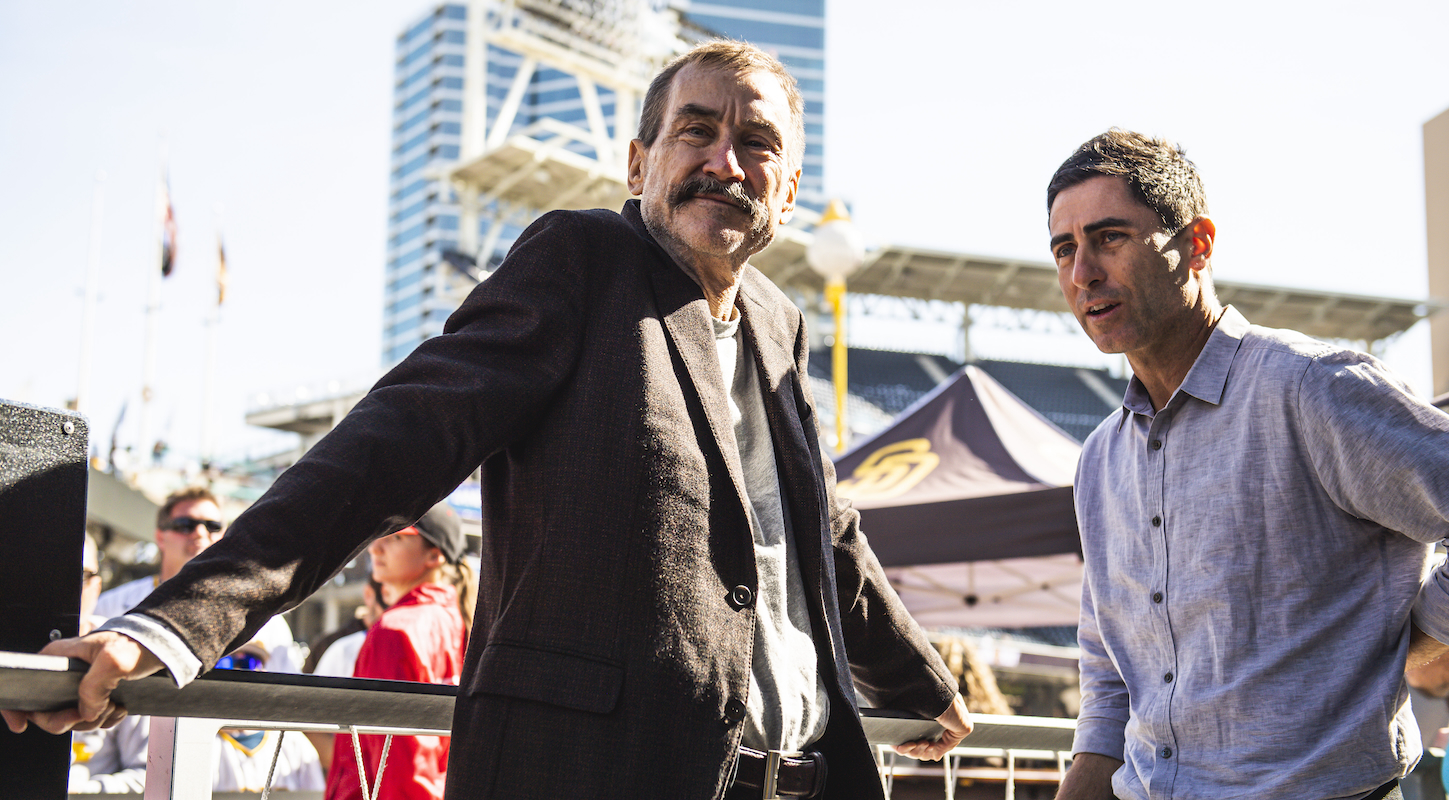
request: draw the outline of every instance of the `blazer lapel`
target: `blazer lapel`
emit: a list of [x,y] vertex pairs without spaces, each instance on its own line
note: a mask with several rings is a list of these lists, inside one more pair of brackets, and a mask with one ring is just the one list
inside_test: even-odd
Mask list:
[[666,332],[684,365],[702,406],[715,442],[723,456],[740,505],[744,510],[746,494],[743,478],[743,469],[730,417],[724,381],[721,372],[708,305],[698,285],[673,263],[667,262],[654,268],[650,274],[656,301],[662,315]]

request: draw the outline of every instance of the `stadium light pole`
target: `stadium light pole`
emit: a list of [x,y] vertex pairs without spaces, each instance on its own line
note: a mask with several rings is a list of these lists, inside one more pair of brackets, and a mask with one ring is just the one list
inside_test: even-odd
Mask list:
[[835,329],[832,351],[832,379],[835,391],[836,411],[836,452],[844,452],[847,445],[848,435],[845,406],[847,386],[846,310],[845,304],[846,278],[860,267],[864,260],[864,246],[861,234],[852,222],[843,203],[837,199],[831,200],[813,231],[813,237],[807,248],[806,257],[811,268],[825,279],[825,295],[833,310]]

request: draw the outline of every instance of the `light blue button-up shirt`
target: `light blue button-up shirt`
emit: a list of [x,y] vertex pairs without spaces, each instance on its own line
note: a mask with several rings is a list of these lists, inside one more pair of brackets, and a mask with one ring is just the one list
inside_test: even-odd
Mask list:
[[1112,783],[1123,800],[1264,797],[1316,800],[1359,797],[1410,769],[1422,752],[1403,677],[1411,620],[1440,641],[1449,641],[1449,575],[1430,570],[1431,544],[1449,535],[1449,417],[1415,397],[1375,359],[1286,331],[1254,327],[1229,306],[1182,385],[1161,410],[1154,412],[1143,384],[1132,380],[1121,412],[1104,421],[1085,442],[1075,492],[1086,563],[1080,638],[1083,697],[1074,749],[1124,759]]

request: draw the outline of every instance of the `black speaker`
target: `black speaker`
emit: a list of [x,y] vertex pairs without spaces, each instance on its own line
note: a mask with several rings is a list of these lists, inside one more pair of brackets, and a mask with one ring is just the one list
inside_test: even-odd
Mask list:
[[[78,635],[83,539],[86,522],[88,430],[85,419],[78,414],[0,401],[0,551],[0,650],[34,653],[53,639]],[[53,736],[34,727],[17,736],[0,724],[0,780],[5,798],[63,800],[66,796],[71,736]]]

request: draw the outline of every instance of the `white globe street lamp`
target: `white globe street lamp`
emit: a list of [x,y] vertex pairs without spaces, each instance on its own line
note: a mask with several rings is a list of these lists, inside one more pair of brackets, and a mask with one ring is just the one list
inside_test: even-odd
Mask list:
[[847,385],[846,314],[845,300],[846,278],[860,267],[864,260],[865,250],[862,236],[851,221],[843,203],[838,200],[831,200],[813,232],[813,237],[807,249],[806,256],[809,266],[825,279],[825,295],[832,307],[835,323],[835,331],[832,349],[832,371],[836,403],[836,450],[843,453],[848,443],[845,406]]

